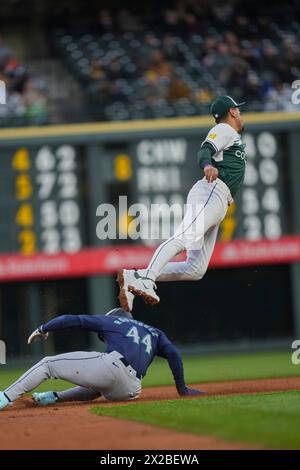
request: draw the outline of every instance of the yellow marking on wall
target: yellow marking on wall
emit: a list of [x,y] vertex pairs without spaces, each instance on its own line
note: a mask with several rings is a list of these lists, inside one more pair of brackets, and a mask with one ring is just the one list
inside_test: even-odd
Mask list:
[[[125,132],[129,134],[133,132],[141,131],[152,131],[191,128],[197,129],[211,127],[215,124],[213,117],[207,116],[201,116],[199,117],[173,118],[129,121],[123,122],[113,122],[105,123],[101,122],[77,124],[52,125],[42,126],[0,129],[0,139],[44,138],[47,137],[63,137],[83,135],[95,135],[120,133]],[[300,121],[300,112],[290,112],[285,113],[279,112],[276,113],[266,112],[260,113],[243,113],[246,124],[255,124],[278,123]]]
[[115,157],[114,168],[114,170],[115,178],[120,181],[125,181],[129,180],[132,176],[132,169],[131,160],[129,156],[125,154],[120,154]]
[[236,206],[235,202],[228,207],[227,213],[225,217],[221,223],[220,238],[221,242],[227,242],[232,240],[234,235],[237,224],[237,221],[235,217]]

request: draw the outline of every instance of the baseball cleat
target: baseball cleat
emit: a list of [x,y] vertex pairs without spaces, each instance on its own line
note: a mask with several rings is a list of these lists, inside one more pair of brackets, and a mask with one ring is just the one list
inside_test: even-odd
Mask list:
[[135,271],[133,270],[128,270],[122,269],[118,271],[117,276],[117,283],[119,284],[120,290],[118,298],[121,306],[125,311],[130,312],[132,311],[134,298],[135,297],[133,293],[131,293],[128,289],[128,283],[131,282],[132,284],[133,275]]
[[47,391],[49,392],[37,393],[33,393],[32,397],[36,404],[40,406],[46,406],[50,404],[54,404],[58,399],[57,395],[53,392],[51,391]]
[[138,271],[134,271],[128,284],[128,288],[129,292],[130,292],[136,296],[142,297],[145,303],[150,305],[154,305],[159,303],[160,299],[156,293],[155,294],[156,285],[153,280],[149,278],[140,276]]
[[0,392],[0,410],[1,410],[8,406],[12,404],[10,401],[3,392]]

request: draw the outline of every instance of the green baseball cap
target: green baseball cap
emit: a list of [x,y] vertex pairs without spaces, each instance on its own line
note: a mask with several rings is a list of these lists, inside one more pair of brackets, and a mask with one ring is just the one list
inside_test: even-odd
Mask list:
[[236,102],[232,97],[228,96],[219,96],[212,102],[211,107],[211,112],[215,119],[222,117],[227,114],[230,108],[236,108],[246,104],[245,102],[237,103]]

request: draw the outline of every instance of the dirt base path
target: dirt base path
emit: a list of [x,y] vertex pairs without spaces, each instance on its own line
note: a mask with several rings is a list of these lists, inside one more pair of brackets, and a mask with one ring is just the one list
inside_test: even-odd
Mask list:
[[[148,425],[124,421],[113,418],[92,415],[89,410],[93,403],[68,403],[51,406],[47,408],[39,408],[35,406],[30,398],[24,398],[12,406],[0,412],[0,449],[83,449],[118,450],[144,449],[148,450],[175,449],[247,449],[252,448],[244,444],[225,442],[210,436],[201,436],[169,430]],[[226,382],[197,385],[193,386],[207,392],[206,396],[292,390],[300,390],[300,377],[292,378]],[[179,399],[174,387],[145,388],[139,401],[148,401],[164,399]],[[114,404],[98,399],[92,405],[114,406]]]

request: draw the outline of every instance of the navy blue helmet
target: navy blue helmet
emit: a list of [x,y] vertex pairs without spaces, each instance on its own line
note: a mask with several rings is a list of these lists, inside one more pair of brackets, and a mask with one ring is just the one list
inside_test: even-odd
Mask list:
[[131,313],[126,311],[121,308],[114,308],[106,313],[105,316],[111,316],[122,317],[133,318],[131,314]]

